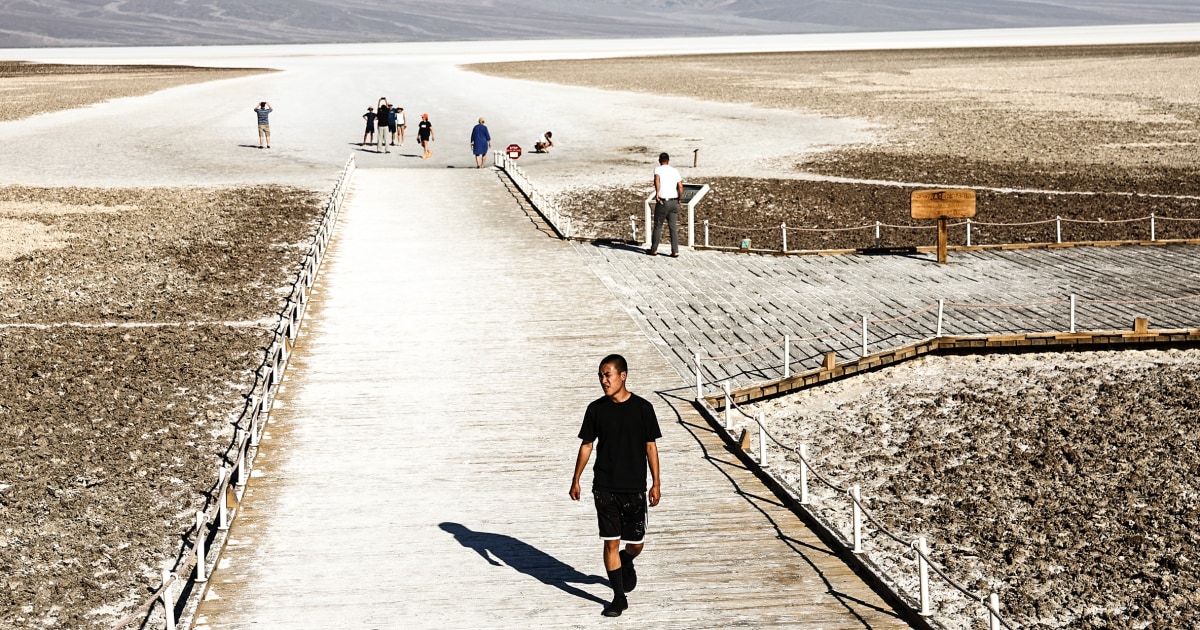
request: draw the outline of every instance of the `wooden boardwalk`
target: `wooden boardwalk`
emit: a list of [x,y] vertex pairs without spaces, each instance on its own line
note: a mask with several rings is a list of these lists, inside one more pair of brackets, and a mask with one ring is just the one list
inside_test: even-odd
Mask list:
[[[549,238],[531,225],[495,172],[460,169],[359,170],[320,281],[228,548],[197,617],[196,628],[562,628],[579,627],[700,628],[705,627],[902,628],[909,627],[731,456],[686,402],[692,391],[572,246]],[[582,410],[597,395],[596,362],[611,351],[630,358],[630,388],[655,403],[665,435],[660,443],[664,481],[663,503],[650,512],[650,533],[629,612],[616,621],[598,616],[610,593],[603,580],[592,505],[567,498]]]
[[[1020,308],[946,306],[944,334],[974,335],[1069,331],[1071,294],[1077,295],[1077,330],[1131,330],[1136,317],[1148,317],[1152,328],[1200,328],[1200,300],[1168,301],[1173,298],[1200,296],[1199,247],[1188,245],[1099,247],[951,252],[949,265],[936,265],[933,254],[914,256],[772,256],[710,251],[685,252],[679,259],[646,257],[639,249],[579,243],[576,248],[688,383],[695,384],[695,354],[717,357],[734,355],[776,343],[769,350],[742,358],[703,363],[706,382],[729,379],[735,388],[782,376],[784,334],[792,336],[792,373],[820,367],[824,353],[837,352],[839,361],[853,360],[861,355],[861,317],[885,321],[934,306],[918,316],[869,325],[869,353],[882,351],[935,336],[938,300],[962,304],[1031,304]],[[818,340],[805,340],[843,329],[841,334]]]

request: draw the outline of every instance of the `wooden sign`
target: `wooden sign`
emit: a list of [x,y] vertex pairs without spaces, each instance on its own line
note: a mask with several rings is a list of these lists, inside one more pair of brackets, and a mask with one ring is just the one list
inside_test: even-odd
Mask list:
[[940,190],[918,190],[913,192],[911,196],[911,218],[916,219],[958,219],[973,218],[976,213],[976,194],[974,190],[964,189],[944,189]]

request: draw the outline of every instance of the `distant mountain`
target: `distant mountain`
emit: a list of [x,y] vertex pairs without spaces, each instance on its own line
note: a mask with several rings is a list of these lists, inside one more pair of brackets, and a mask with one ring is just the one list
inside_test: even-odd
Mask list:
[[498,39],[593,38],[762,34],[1200,22],[1200,0],[463,0],[394,0],[386,2],[359,0],[23,0],[0,0],[0,47],[23,47],[378,42]]

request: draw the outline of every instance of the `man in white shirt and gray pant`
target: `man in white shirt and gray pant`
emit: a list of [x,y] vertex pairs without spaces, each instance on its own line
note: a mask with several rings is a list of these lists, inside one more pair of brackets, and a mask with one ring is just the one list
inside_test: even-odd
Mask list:
[[678,232],[679,203],[683,193],[682,178],[678,170],[669,165],[669,156],[666,152],[659,154],[659,166],[654,170],[655,200],[651,246],[647,253],[652,256],[657,255],[663,221],[667,221],[669,227],[671,243],[671,257],[679,257]]

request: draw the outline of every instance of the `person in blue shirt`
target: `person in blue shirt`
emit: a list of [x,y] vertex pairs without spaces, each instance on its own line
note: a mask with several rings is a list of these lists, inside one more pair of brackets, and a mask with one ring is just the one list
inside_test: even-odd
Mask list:
[[486,163],[487,155],[491,146],[491,139],[489,131],[485,124],[485,119],[481,117],[472,130],[470,142],[473,148],[477,168],[482,168]]
[[257,116],[257,120],[259,140],[259,149],[264,148],[264,141],[265,139],[266,148],[270,148],[270,138],[269,115],[273,110],[268,102],[262,101],[254,111]]
[[376,115],[373,106],[369,106],[366,113],[362,117],[366,122],[366,127],[362,141],[359,146],[362,146],[368,143],[368,137],[370,144],[374,144],[375,125]]

